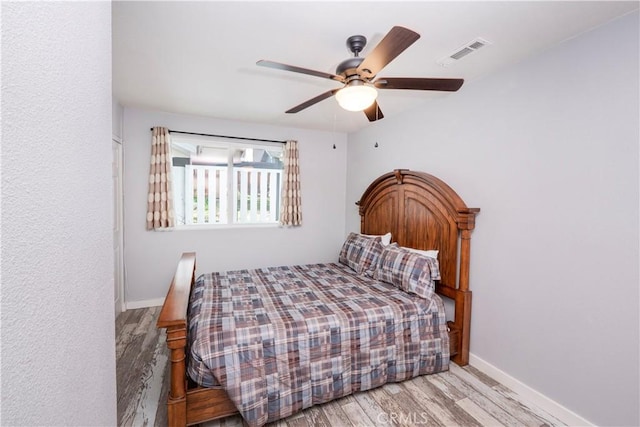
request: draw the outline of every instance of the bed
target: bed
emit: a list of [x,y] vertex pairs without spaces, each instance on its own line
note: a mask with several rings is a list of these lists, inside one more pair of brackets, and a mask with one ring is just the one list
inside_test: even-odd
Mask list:
[[[371,183],[357,203],[361,219],[361,236],[351,233],[340,254],[341,263],[283,267],[196,275],[196,253],[182,254],[157,323],[158,328],[166,328],[170,359],[171,381],[168,403],[168,417],[170,426],[190,425],[235,414],[239,410],[249,425],[256,426],[290,415],[309,406],[390,382],[448,369],[449,358],[460,366],[468,364],[471,311],[471,292],[469,288],[470,235],[479,209],[469,208],[446,183],[429,174],[399,169],[381,176]],[[420,264],[420,274],[405,274],[401,280],[411,289],[398,289],[377,265],[398,263],[396,256]],[[377,257],[358,256],[360,270],[353,265],[347,249],[375,243]],[[421,255],[410,255],[399,247],[438,251],[436,264]],[[446,322],[442,300],[438,295],[451,299],[455,308],[453,320]],[[390,232],[394,242],[380,250],[380,237],[363,239],[362,235],[380,236]],[[223,330],[232,331],[231,337],[222,334]],[[292,332],[302,333],[301,340]]]

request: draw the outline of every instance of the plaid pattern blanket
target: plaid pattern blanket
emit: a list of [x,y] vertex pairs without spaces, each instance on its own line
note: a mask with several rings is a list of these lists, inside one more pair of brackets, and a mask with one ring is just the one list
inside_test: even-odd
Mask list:
[[219,384],[224,388],[250,427],[257,426],[286,417],[313,405],[323,403],[359,391],[425,374],[447,370],[449,361],[449,342],[442,300],[436,294],[430,300],[413,296],[391,285],[357,275],[347,267],[339,264],[312,264],[206,274],[197,279],[192,295],[189,317],[189,376],[198,384],[209,387]]

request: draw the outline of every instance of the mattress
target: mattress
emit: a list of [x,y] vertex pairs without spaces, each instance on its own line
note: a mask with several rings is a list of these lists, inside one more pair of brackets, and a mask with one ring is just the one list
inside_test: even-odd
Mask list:
[[389,284],[358,275],[342,264],[312,264],[204,274],[198,278],[192,291],[189,314],[188,376],[204,387],[222,386],[249,426],[257,426],[286,417],[313,405],[323,403],[358,391],[371,389],[389,382],[398,382],[420,375],[448,370],[449,343],[443,303],[438,295],[425,299],[407,293]]

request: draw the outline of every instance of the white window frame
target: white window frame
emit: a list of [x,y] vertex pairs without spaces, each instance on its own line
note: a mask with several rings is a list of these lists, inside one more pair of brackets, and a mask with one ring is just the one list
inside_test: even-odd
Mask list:
[[[176,225],[175,230],[199,230],[211,228],[268,227],[278,226],[282,199],[282,184],[283,168],[261,168],[237,166],[234,162],[234,154],[239,150],[258,149],[284,152],[284,144],[278,143],[243,141],[230,141],[214,137],[183,135],[173,135],[172,136],[172,156],[177,157],[189,157],[190,161],[181,172],[180,167],[172,166]],[[203,207],[205,198],[209,200],[211,188],[219,201],[218,217],[225,222],[209,222],[191,223],[185,212],[191,207],[185,196],[190,191],[186,177],[188,173],[195,173],[200,182],[208,181],[206,185],[199,185],[199,189],[193,189],[198,207]],[[226,149],[226,166],[205,165],[205,156],[199,155],[208,148]],[[247,203],[240,203],[240,209],[233,208],[239,203],[235,196],[234,189],[238,188],[238,184],[247,191]],[[238,221],[238,213],[245,216],[245,220]],[[205,212],[199,213],[199,219],[203,219]],[[274,198],[277,202],[276,207],[271,206]],[[212,211],[208,209],[210,216]]]

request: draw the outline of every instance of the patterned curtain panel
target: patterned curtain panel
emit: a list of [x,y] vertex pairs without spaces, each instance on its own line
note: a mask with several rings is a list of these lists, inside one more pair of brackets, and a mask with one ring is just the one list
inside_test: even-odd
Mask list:
[[159,127],[153,127],[152,150],[150,166],[147,217],[147,230],[172,228],[175,224],[174,215],[172,185],[172,162],[170,136],[167,128]]
[[284,226],[298,226],[302,225],[302,218],[300,184],[300,173],[299,166],[298,145],[297,141],[287,141],[284,150],[284,164],[282,202],[282,208],[280,218],[280,224]]

